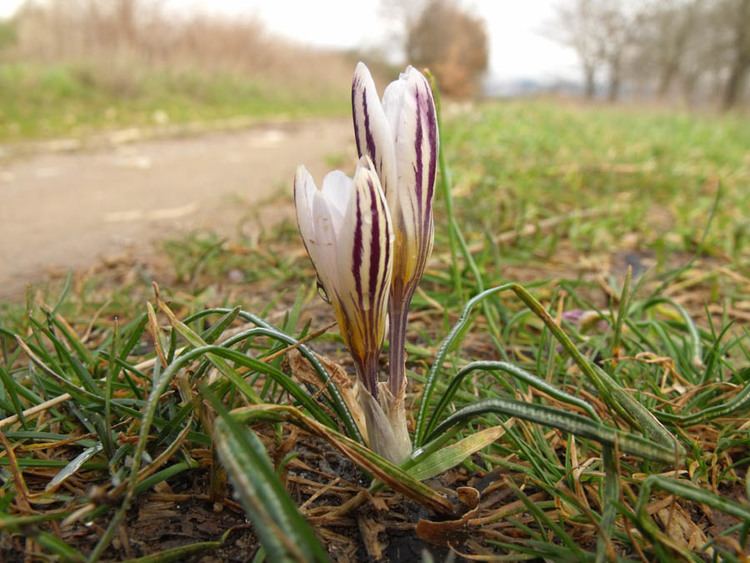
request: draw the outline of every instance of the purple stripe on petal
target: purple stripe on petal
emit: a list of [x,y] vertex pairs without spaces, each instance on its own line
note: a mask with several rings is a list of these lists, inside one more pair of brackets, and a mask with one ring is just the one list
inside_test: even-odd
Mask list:
[[355,133],[355,140],[357,148],[358,156],[362,157],[362,148],[360,142],[360,131],[362,124],[358,123],[356,107],[356,101],[357,91],[360,83],[358,78],[355,75],[355,79],[353,80],[352,87],[351,99],[352,111]]
[[420,199],[420,204],[425,206],[419,209],[423,212],[421,219],[423,238],[422,245],[425,252],[428,245],[427,237],[430,237],[430,226],[432,219],[432,205],[434,194],[437,164],[437,125],[434,105],[429,87],[425,81],[424,86],[425,91],[423,97],[418,97],[419,106],[418,111],[420,126],[423,118],[426,122],[428,147],[427,148],[427,154],[422,155],[427,158],[427,191],[425,200]]
[[376,297],[377,285],[379,278],[379,263],[381,251],[380,227],[381,215],[378,205],[377,193],[373,182],[372,177],[368,177],[368,185],[370,192],[371,200],[372,228],[373,228],[371,240],[372,242],[370,250],[369,295],[372,306]]
[[428,179],[428,196],[427,200],[429,208],[427,215],[431,215],[431,209],[433,198],[435,182],[436,178],[438,141],[437,140],[437,122],[435,112],[434,104],[428,88],[428,94],[426,102],[426,116],[428,128],[429,150],[430,165]]
[[416,196],[419,207],[419,211],[422,212],[422,198],[423,162],[422,145],[423,137],[421,111],[421,102],[419,89],[415,88],[415,93],[417,113],[416,118],[417,118],[414,147],[416,155],[415,170],[415,180]]
[[415,228],[421,230],[421,232],[417,239],[418,251],[417,263],[421,263],[422,255],[424,252],[425,227],[429,220],[429,215],[426,210],[423,196],[424,166],[423,141],[423,125],[422,121],[423,111],[423,102],[419,87],[416,87],[414,92],[416,109],[416,125],[414,146],[416,159],[414,164],[415,182],[415,192],[417,204],[415,223]]
[[365,119],[364,128],[365,126],[365,133],[368,157],[370,157],[373,162],[376,162],[376,150],[374,138],[370,126],[370,118],[368,110],[366,91],[363,88],[362,93],[362,99],[363,111]]
[[[391,254],[391,227],[388,220],[384,220],[384,232],[385,249],[384,274],[386,271],[391,259],[390,252]],[[388,285],[386,281],[382,280],[378,298],[378,307],[380,308],[385,299],[385,290]],[[385,202],[380,201],[381,207],[381,211],[385,218]]]
[[352,268],[354,277],[357,296],[361,306],[362,300],[361,266],[363,258],[362,223],[362,216],[360,204],[360,191],[356,192],[356,218],[354,238],[352,254]]

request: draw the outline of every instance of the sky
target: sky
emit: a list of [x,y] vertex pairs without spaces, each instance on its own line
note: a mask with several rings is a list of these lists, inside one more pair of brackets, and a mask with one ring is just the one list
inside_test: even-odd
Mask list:
[[[373,47],[386,41],[389,35],[379,0],[164,0],[170,7],[182,10],[201,10],[213,13],[259,18],[271,32],[302,42],[324,47],[345,48]],[[574,52],[544,37],[541,31],[552,16],[556,0],[463,0],[464,4],[485,20],[490,40],[490,79],[500,82],[528,79],[546,82],[561,79],[577,79],[577,64]],[[0,0],[0,18],[11,15],[24,0]]]

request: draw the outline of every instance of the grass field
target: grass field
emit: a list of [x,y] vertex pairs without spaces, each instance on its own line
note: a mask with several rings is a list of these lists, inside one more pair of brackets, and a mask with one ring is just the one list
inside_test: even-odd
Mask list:
[[184,68],[151,68],[141,64],[113,63],[114,67],[106,72],[94,65],[82,63],[42,63],[20,62],[0,65],[0,142],[56,137],[82,137],[101,130],[139,126],[155,126],[200,121],[210,122],[240,115],[255,118],[343,115],[347,108],[347,96],[337,96],[321,87],[311,88],[293,81],[285,85],[273,80],[219,70],[212,73]]
[[80,560],[178,557],[197,561],[207,551],[224,561],[306,554],[310,560],[416,559],[425,545],[439,561],[452,550],[485,560],[622,561],[745,561],[750,549],[750,231],[750,122],[740,117],[693,116],[632,108],[583,107],[559,101],[489,103],[453,117],[444,126],[442,149],[447,165],[438,182],[435,250],[411,316],[408,351],[414,439],[423,452],[402,468],[389,465],[362,447],[347,411],[348,388],[331,362],[351,368],[294,226],[284,223],[254,239],[223,240],[204,232],[166,243],[158,263],[114,265],[30,292],[26,303],[0,304],[0,479],[0,555],[10,561],[25,550],[43,559]]

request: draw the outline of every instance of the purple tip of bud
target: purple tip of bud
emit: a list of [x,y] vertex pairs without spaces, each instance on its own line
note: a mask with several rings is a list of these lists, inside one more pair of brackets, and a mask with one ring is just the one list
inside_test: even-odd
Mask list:
[[582,319],[585,313],[585,311],[581,309],[576,309],[572,310],[563,312],[562,317],[563,320],[572,323],[579,323]]
[[577,326],[581,330],[585,330],[593,328],[599,331],[606,331],[609,326],[608,322],[602,317],[600,313],[594,310],[573,309],[562,314],[562,320],[569,322]]

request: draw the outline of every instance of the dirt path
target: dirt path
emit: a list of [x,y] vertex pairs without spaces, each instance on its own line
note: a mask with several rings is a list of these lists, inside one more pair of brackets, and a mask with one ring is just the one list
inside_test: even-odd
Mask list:
[[321,178],[331,157],[349,156],[352,135],[349,121],[342,119],[275,125],[266,125],[240,131],[207,134],[190,138],[141,141],[89,152],[39,154],[22,160],[0,163],[0,299],[17,295],[26,284],[42,279],[51,270],[84,268],[99,259],[130,249],[136,254],[150,252],[152,241],[182,231],[205,227],[230,233],[252,204],[262,202],[282,190],[290,193],[294,170],[299,163],[305,163],[317,178]]

